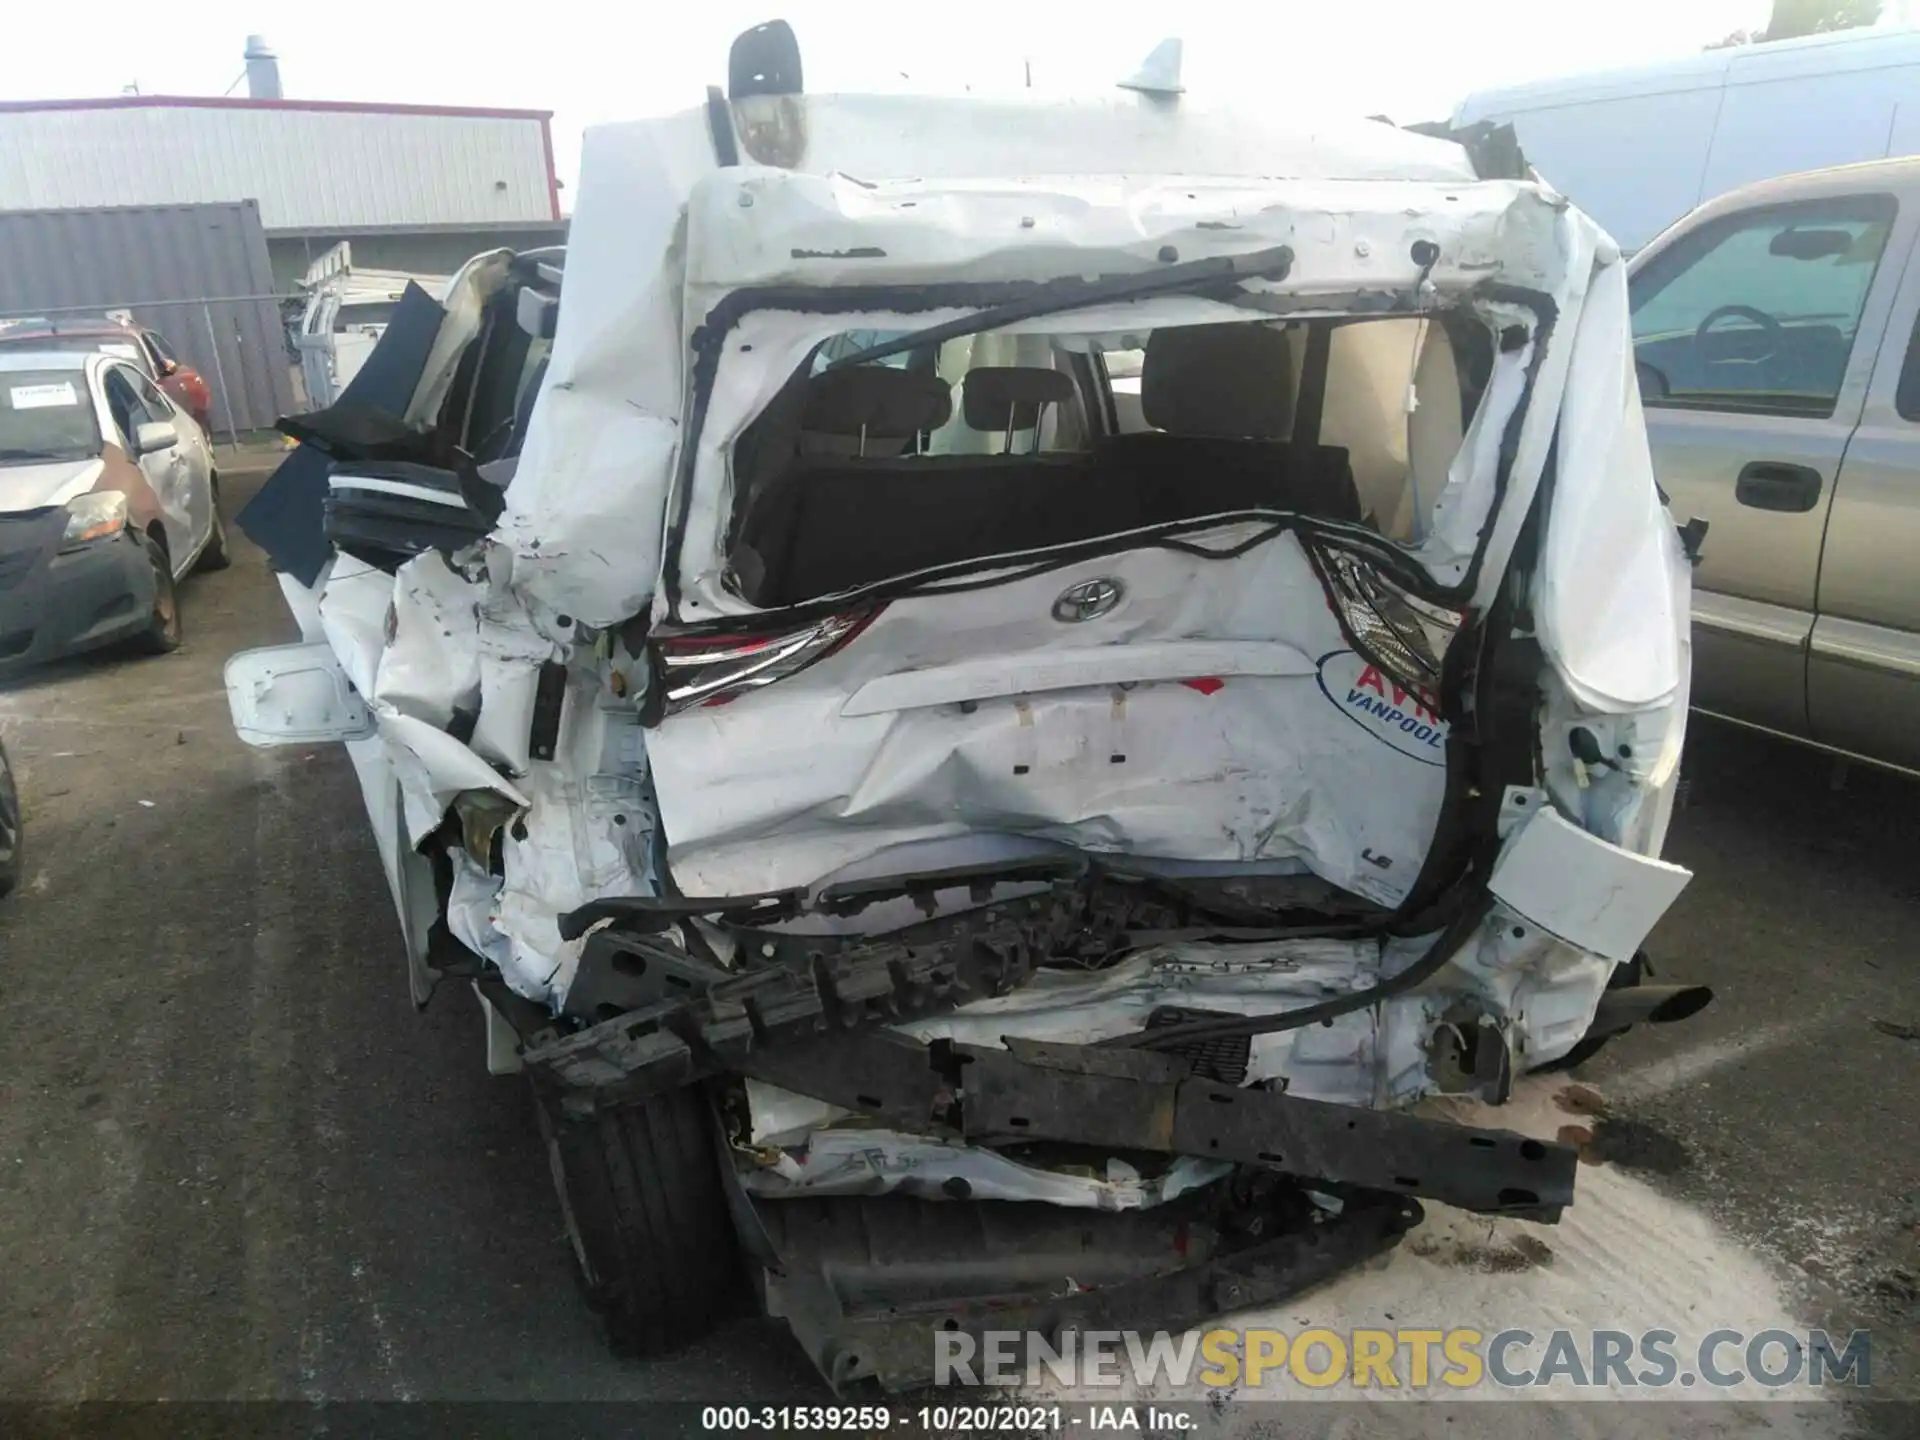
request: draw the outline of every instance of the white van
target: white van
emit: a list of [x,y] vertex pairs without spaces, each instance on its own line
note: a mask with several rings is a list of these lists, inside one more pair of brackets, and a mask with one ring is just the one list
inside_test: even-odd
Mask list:
[[300,296],[294,303],[298,313],[291,326],[308,398],[314,408],[323,408],[336,402],[372,352],[408,285],[417,284],[436,300],[445,295],[450,277],[354,267],[350,242],[341,241],[315,260],[299,283]]
[[1871,29],[1708,51],[1681,60],[1479,92],[1464,99],[1452,118],[1455,129],[1479,122],[1511,123],[1537,173],[1592,216],[1630,253],[1701,203],[1744,185],[1789,173],[1920,152],[1920,31]]

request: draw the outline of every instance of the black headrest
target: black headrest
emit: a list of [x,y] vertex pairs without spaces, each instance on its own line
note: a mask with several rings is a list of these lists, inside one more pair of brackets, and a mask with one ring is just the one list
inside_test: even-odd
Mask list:
[[808,381],[801,430],[811,433],[903,440],[942,427],[952,415],[950,387],[935,374],[878,365],[859,365],[825,371]]
[[1291,430],[1293,373],[1291,348],[1284,333],[1267,325],[1231,323],[1155,329],[1147,340],[1141,376],[1142,415],[1150,425],[1166,432],[1212,438],[1287,439]]
[[1025,430],[1035,427],[1042,406],[1055,403],[1064,404],[1074,397],[1072,378],[1060,371],[1041,367],[983,367],[967,371],[962,383],[963,415],[968,428],[983,431]]

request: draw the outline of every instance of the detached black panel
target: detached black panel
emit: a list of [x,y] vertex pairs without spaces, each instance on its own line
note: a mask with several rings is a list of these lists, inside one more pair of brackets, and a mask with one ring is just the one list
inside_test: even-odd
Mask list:
[[454,551],[472,543],[490,532],[504,500],[499,491],[472,476],[416,463],[363,463],[335,467],[323,507],[326,540],[343,552],[390,573],[413,557],[429,550]]
[[[234,520],[241,530],[267,553],[274,566],[311,587],[333,552],[323,526],[329,467],[338,458],[395,458],[399,456],[369,454],[359,442],[392,444],[406,433],[401,418],[423,373],[429,352],[445,315],[444,308],[417,285],[409,284],[379,341],[334,407],[311,415],[283,419],[281,429],[302,441]],[[326,431],[338,440],[331,455],[312,442]]]

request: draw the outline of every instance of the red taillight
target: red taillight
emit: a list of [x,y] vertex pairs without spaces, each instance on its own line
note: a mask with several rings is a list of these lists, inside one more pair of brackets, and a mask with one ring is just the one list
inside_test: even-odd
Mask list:
[[655,636],[653,648],[664,671],[665,693],[664,712],[669,715],[698,706],[716,706],[730,702],[746,692],[788,678],[845,646],[870,624],[883,606],[824,617],[792,629],[746,633]]
[[1311,541],[1306,547],[1318,573],[1329,602],[1358,651],[1411,692],[1430,698],[1438,694],[1443,661],[1448,647],[1467,619],[1467,612],[1438,606],[1418,599],[1384,577],[1377,566],[1359,554]]

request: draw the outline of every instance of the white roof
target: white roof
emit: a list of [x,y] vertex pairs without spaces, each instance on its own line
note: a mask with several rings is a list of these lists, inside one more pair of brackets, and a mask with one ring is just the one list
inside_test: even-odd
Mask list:
[[[1171,101],[1120,90],[1083,99],[999,98],[861,94],[750,98],[731,103],[741,162],[817,174],[838,171],[863,180],[1081,175],[1198,176],[1270,179],[1377,179],[1472,180],[1474,174],[1460,147],[1378,121],[1341,119],[1280,109],[1209,104],[1187,95]],[[705,154],[702,169],[712,169],[705,108],[669,117],[589,130],[589,148],[676,149],[668,135],[690,136]]]
[[[511,488],[501,533],[528,541],[514,568],[514,587],[571,616],[612,623],[646,605],[662,547],[664,506],[677,450],[690,340],[726,296],[744,288],[901,286],[901,311],[944,320],[911,286],[1145,273],[1162,264],[1290,247],[1298,260],[1290,284],[1304,296],[1474,284],[1492,275],[1550,293],[1565,286],[1568,234],[1586,232],[1557,196],[1525,182],[1478,180],[1462,147],[1376,122],[1311,122],[1125,93],[1079,102],[873,96],[754,97],[728,107],[739,163],[720,168],[705,108],[656,120],[588,129],[567,255],[566,296],[548,369]],[[1090,331],[1112,327],[1084,310],[1074,322]],[[1427,243],[1438,247],[1437,263],[1417,259]],[[581,554],[620,558],[582,566]]]

